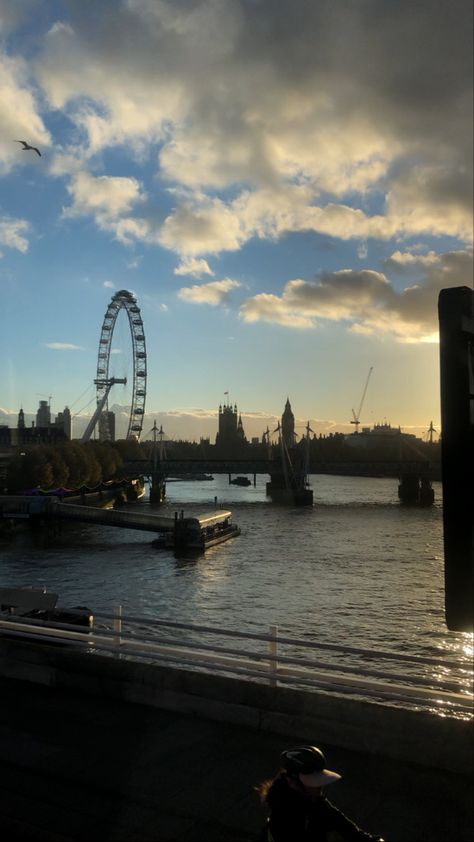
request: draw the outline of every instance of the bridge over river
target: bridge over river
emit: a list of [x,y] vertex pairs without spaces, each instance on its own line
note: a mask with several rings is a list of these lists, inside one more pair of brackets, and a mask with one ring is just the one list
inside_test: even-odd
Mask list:
[[[204,458],[200,459],[167,459],[157,463],[155,469],[152,460],[143,460],[125,461],[124,468],[129,476],[152,476],[155,472],[165,477],[180,477],[184,475],[225,474],[234,475],[244,475],[271,474],[279,470],[279,463],[273,460],[244,458]],[[431,480],[440,480],[440,469],[438,464],[420,460],[388,460],[352,461],[319,461],[310,463],[308,474],[328,474],[358,476],[379,476],[399,478],[407,474],[426,476]]]
[[[432,480],[440,479],[439,466],[422,460],[404,460],[354,461],[326,461],[312,462],[307,471],[301,468],[293,473],[302,476],[306,474],[325,474],[397,478],[399,482],[398,492],[401,503],[431,505],[434,501],[434,492],[431,486]],[[148,477],[150,481],[150,499],[160,500],[164,499],[164,488],[167,479],[185,477],[190,478],[216,474],[228,474],[230,483],[232,475],[253,475],[255,487],[257,474],[276,475],[282,470],[278,461],[269,459],[253,459],[247,458],[235,458],[168,459],[160,461],[142,460],[126,462],[124,466],[129,476],[141,476]]]

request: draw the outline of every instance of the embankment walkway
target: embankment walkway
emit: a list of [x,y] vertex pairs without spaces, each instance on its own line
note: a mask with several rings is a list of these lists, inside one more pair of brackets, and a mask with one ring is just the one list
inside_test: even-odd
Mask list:
[[[281,749],[306,740],[322,746],[331,767],[342,773],[342,780],[331,789],[330,799],[366,830],[382,835],[387,842],[460,842],[473,839],[472,776],[466,773],[466,751],[436,764],[429,743],[439,741],[439,749],[453,752],[452,734],[468,741],[473,732],[468,723],[445,730],[446,719],[430,716],[428,730],[423,729],[427,717],[402,716],[399,725],[404,732],[419,721],[420,727],[410,743],[418,748],[411,758],[394,745],[393,729],[398,720],[391,710],[372,704],[373,716],[357,720],[357,705],[353,706],[355,735],[352,748],[347,721],[341,724],[345,739],[339,741],[334,722],[328,727],[328,711],[337,710],[337,698],[316,705],[311,721],[295,709],[293,695],[284,694],[283,701],[290,703],[292,714],[265,724],[262,711],[254,726],[249,704],[260,705],[260,688],[241,688],[242,683],[206,675],[69,652],[59,645],[43,646],[0,639],[0,708],[1,756],[0,822],[3,838],[68,842],[100,840],[156,842],[253,842],[265,816],[253,787],[276,771]],[[388,752],[373,747],[384,744],[383,728],[387,731]],[[245,725],[243,694],[247,694],[248,721]],[[364,740],[370,750],[360,749]]]

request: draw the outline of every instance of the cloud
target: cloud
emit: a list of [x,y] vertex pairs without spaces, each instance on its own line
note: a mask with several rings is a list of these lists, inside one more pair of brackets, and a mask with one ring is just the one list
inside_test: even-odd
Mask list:
[[15,0],[1,0],[0,5],[0,33],[4,35],[15,29],[31,12],[33,0],[25,0],[20,4]]
[[392,271],[401,274],[411,273],[416,270],[421,266],[433,266],[440,263],[440,255],[434,251],[430,251],[425,254],[409,252],[402,252],[398,250],[388,257],[384,262],[384,264],[388,271]]
[[[301,0],[184,0],[179,4],[166,0],[117,0],[112,19],[105,4],[94,4],[94,15],[85,13],[83,2],[66,3],[67,19],[55,18],[30,41],[29,63],[13,54],[18,42],[12,39],[9,55],[0,52],[1,119],[0,172],[28,159],[9,138],[26,136],[39,147],[52,145],[41,111],[57,112],[71,126],[70,147],[54,151],[49,172],[64,179],[73,202],[63,213],[70,218],[91,214],[99,228],[124,243],[160,244],[187,259],[241,249],[251,238],[276,239],[289,232],[311,231],[346,240],[405,238],[428,234],[472,241],[472,5],[465,0],[414,0],[409,5],[377,0],[318,0],[317,4]],[[110,149],[155,172],[146,189],[137,179],[106,173]],[[155,215],[143,202],[165,183],[176,198],[176,207]],[[16,5],[2,1],[2,22],[10,29],[15,25]]]
[[29,232],[30,228],[29,223],[24,220],[16,219],[9,217],[0,217],[0,246],[18,250],[23,253],[26,253],[28,249],[28,241],[25,235]]
[[242,227],[238,215],[220,199],[205,199],[194,202],[185,202],[166,218],[159,234],[159,241],[164,246],[185,255],[187,260],[191,256],[206,253],[217,253],[224,250],[237,251],[248,238]]
[[191,258],[184,258],[174,270],[174,275],[186,275],[200,278],[204,275],[214,275],[214,272],[211,270],[207,261],[203,259]]
[[440,289],[453,286],[471,285],[473,266],[472,252],[456,251],[437,255],[437,259],[420,264],[421,273],[417,282],[398,291],[385,274],[369,270],[354,270],[350,269],[321,273],[316,281],[310,282],[299,279],[290,280],[285,286],[281,296],[260,294],[244,302],[240,309],[241,318],[247,322],[267,321],[290,327],[313,329],[326,322],[342,322],[352,332],[358,334],[391,335],[402,342],[428,342],[437,341],[438,326],[437,303]]
[[231,290],[241,286],[240,282],[229,279],[222,279],[224,280],[210,282],[202,285],[194,285],[191,287],[183,287],[178,292],[178,297],[186,301],[199,304],[208,304],[214,306],[224,305],[228,303],[229,297]]
[[126,245],[130,245],[136,241],[155,242],[152,223],[146,219],[131,216],[134,206],[145,201],[146,197],[138,180],[132,177],[110,176],[94,176],[81,169],[73,175],[66,188],[74,201],[70,206],[63,208],[63,218],[71,218],[89,215],[93,216],[100,230],[112,233],[116,239]]
[[[343,240],[372,238],[386,241],[396,236],[400,239],[426,233],[434,235],[449,234],[468,242],[472,240],[472,225],[469,213],[452,213],[444,218],[437,203],[431,209],[427,204],[418,217],[412,202],[400,203],[392,199],[391,209],[386,213],[368,214],[362,209],[345,204],[330,202],[324,205],[312,204],[311,194],[306,185],[292,185],[281,188],[250,191],[245,190],[228,203],[216,198],[210,200],[200,192],[193,200],[181,205],[167,217],[158,235],[159,242],[166,247],[187,255],[214,254],[224,251],[237,251],[252,238],[276,240],[284,234],[310,231]],[[366,252],[362,245],[358,250],[362,255]]]
[[127,263],[127,268],[130,269],[137,269],[140,265],[142,260],[142,256],[138,255],[131,260]]
[[314,319],[310,316],[304,314],[302,308],[291,306],[288,302],[285,291],[281,298],[272,294],[262,293],[244,302],[240,309],[240,314],[244,321],[249,322],[265,321],[272,322],[288,327],[305,329],[309,329],[316,326]]
[[128,213],[136,203],[143,200],[145,196],[141,193],[139,183],[135,178],[104,176],[95,177],[86,172],[80,172],[72,178],[68,191],[73,199],[73,205],[63,210],[64,216],[71,216],[89,214],[93,214],[99,222],[105,222]]
[[47,343],[43,343],[45,347],[55,350],[67,350],[65,351],[74,350],[84,350],[82,346],[75,345],[75,344],[59,342],[51,342]]
[[103,285],[106,288],[115,289],[115,284],[111,281],[108,280],[104,282]]
[[[10,171],[14,166],[40,163],[38,156],[31,157],[31,153],[24,153],[21,146],[15,139],[26,139],[35,146],[46,147],[50,145],[51,139],[40,115],[34,88],[28,72],[28,66],[21,58],[13,57],[3,54],[0,45],[0,87],[2,94],[0,101],[0,121],[2,128],[0,143],[0,174],[4,174]],[[4,9],[0,9],[0,24],[3,23]]]
[[[464,0],[411,2],[408,18],[405,4],[322,0],[309,5],[305,0],[236,0],[223,4],[217,0],[196,0],[179,4],[131,0],[116,3],[113,19],[99,3],[92,16],[83,13],[80,3],[70,6],[67,24],[59,19],[50,29],[36,60],[36,77],[52,108],[62,110],[77,128],[86,156],[96,156],[110,147],[122,146],[138,160],[151,160],[162,178],[189,191],[165,222],[159,236],[146,218],[116,231],[107,211],[107,226],[96,212],[97,222],[120,238],[153,241],[187,256],[239,249],[251,236],[272,237],[293,230],[313,230],[344,238],[408,236],[418,233],[445,234],[469,240],[472,235],[472,6]],[[305,186],[306,197],[275,214],[272,199],[276,192],[295,186]],[[382,213],[372,216],[365,211],[364,196],[376,191],[382,200]],[[249,221],[250,201],[245,191],[258,200],[259,209]],[[78,207],[95,209],[77,197]],[[228,190],[243,201],[229,200]]]
[[399,233],[406,235],[425,233],[436,235],[449,235],[460,238],[466,242],[472,242],[473,237],[472,220],[472,169],[461,164],[457,170],[454,164],[440,163],[436,162],[418,166],[405,165],[394,179],[390,190],[387,195],[387,217],[393,219]]

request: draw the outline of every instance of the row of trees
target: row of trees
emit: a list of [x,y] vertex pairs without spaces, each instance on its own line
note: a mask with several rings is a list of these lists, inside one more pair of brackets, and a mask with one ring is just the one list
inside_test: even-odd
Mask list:
[[123,467],[124,459],[142,458],[138,443],[125,441],[112,443],[91,441],[85,444],[73,441],[70,441],[55,445],[33,445],[26,447],[11,460],[7,469],[7,493],[15,494],[37,488],[44,490],[50,490],[62,487],[73,490],[86,486],[92,488],[103,482],[122,479],[124,475]]

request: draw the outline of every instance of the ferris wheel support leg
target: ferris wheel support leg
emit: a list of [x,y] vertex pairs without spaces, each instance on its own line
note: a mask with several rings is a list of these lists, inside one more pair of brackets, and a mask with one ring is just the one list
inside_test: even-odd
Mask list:
[[112,384],[111,382],[107,387],[103,397],[99,402],[95,411],[80,441],[84,443],[90,440],[90,438],[99,418],[107,400]]

